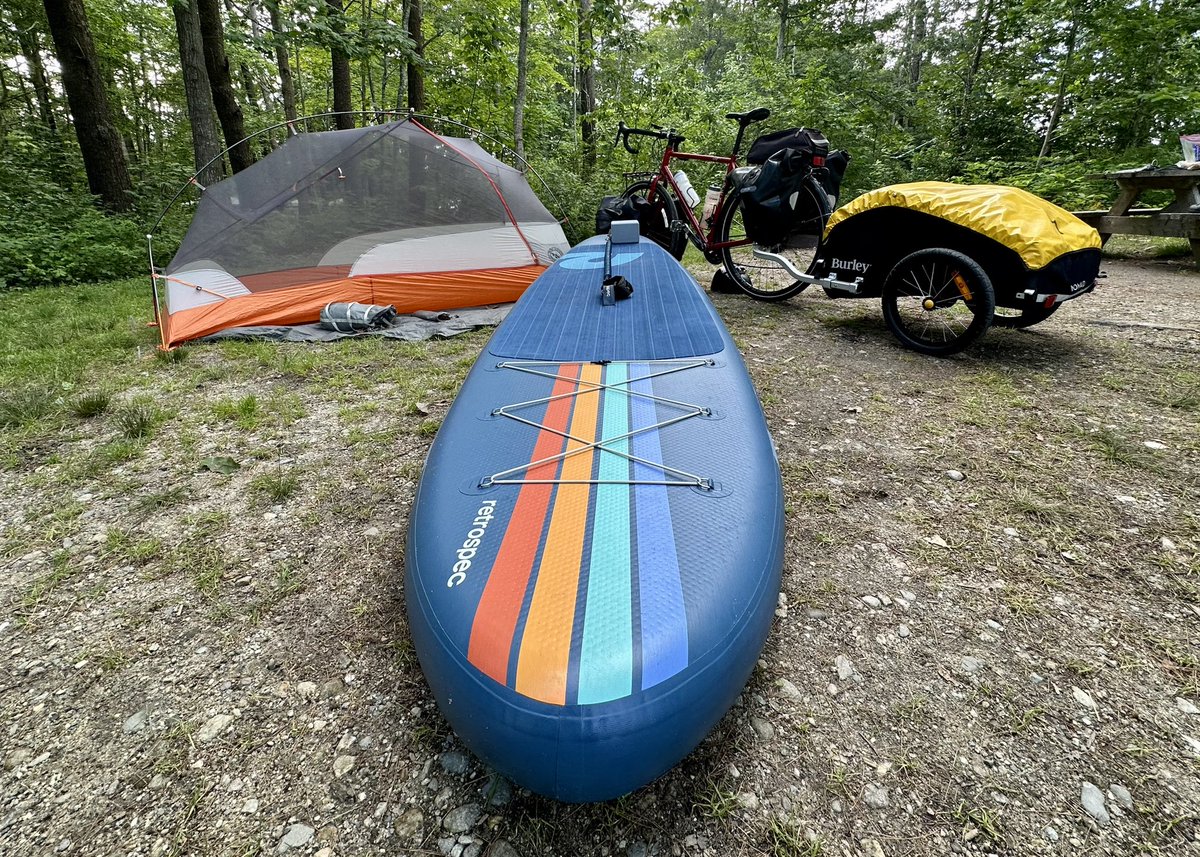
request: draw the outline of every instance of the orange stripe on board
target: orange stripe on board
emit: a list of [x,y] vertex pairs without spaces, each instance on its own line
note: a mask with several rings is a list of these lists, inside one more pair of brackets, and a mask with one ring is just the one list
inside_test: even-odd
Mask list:
[[[468,660],[498,683],[506,684],[509,660],[515,630],[539,545],[553,489],[553,485],[525,484],[520,489],[506,530],[475,613],[468,648]],[[571,398],[565,395],[575,389],[579,366],[561,366],[551,396],[565,396],[549,403],[542,424],[560,432],[566,432],[571,410]],[[539,432],[530,461],[536,461],[559,454],[563,449],[563,436],[544,429]],[[525,476],[532,479],[554,479],[559,465],[555,462],[529,469]]]
[[[520,646],[515,689],[523,695],[553,704],[565,705],[568,666],[591,491],[590,484],[560,484],[556,493],[548,533]],[[600,391],[592,390],[577,394],[570,434],[588,443],[595,441]],[[593,449],[565,458],[560,478],[565,481],[592,479]],[[601,382],[602,366],[590,364],[582,368],[583,389]],[[583,446],[579,441],[568,440],[568,451]]]

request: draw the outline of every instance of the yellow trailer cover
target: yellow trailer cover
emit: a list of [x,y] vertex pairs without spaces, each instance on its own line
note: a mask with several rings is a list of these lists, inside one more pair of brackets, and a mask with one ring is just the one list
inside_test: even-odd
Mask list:
[[1021,189],[998,185],[965,185],[942,182],[915,182],[888,186],[861,195],[833,213],[826,227],[825,238],[835,226],[859,213],[883,207],[900,207],[925,213],[973,230],[998,242],[1019,254],[1030,270],[1040,269],[1063,254],[1084,249],[1101,247],[1100,237],[1096,230],[1066,210]]

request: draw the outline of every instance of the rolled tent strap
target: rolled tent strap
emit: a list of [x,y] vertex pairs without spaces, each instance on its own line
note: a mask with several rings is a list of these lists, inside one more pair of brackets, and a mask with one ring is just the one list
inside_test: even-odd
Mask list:
[[395,318],[398,313],[393,305],[383,306],[352,302],[350,303],[328,303],[320,310],[320,327],[340,332],[364,331],[389,325]]

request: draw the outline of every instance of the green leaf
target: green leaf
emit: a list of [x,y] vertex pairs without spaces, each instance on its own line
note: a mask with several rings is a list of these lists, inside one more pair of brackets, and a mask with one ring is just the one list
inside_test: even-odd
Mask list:
[[227,456],[214,456],[204,459],[201,463],[201,468],[217,473],[228,475],[240,469],[240,463],[232,458]]

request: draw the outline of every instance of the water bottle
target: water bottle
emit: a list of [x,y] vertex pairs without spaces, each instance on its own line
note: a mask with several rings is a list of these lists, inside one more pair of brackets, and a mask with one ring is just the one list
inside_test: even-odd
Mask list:
[[701,224],[706,227],[711,226],[711,220],[722,195],[722,187],[719,185],[709,185],[707,191],[704,202],[703,212],[701,218]]
[[698,193],[692,186],[689,179],[683,170],[680,170],[673,175],[683,200],[690,209],[699,203],[700,198]]

